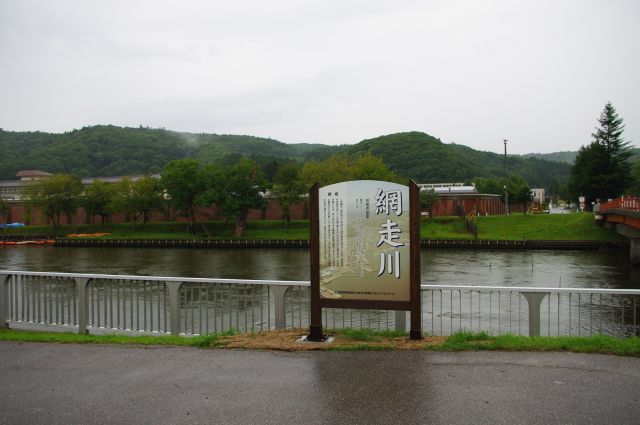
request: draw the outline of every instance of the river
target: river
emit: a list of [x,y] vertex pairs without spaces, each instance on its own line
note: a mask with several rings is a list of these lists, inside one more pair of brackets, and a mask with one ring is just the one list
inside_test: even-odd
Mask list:
[[[44,271],[61,272],[220,278],[298,280],[309,280],[309,264],[307,249],[182,249],[124,248],[82,248],[15,246],[11,247],[0,247],[0,270]],[[640,289],[640,269],[630,266],[625,251],[601,252],[597,251],[453,250],[422,250],[422,284],[451,285],[479,285]]]

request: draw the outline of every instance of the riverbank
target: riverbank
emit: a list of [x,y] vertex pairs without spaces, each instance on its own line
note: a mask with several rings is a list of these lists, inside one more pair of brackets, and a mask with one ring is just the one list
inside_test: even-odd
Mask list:
[[[309,237],[309,222],[304,220],[290,222],[286,229],[282,221],[264,221],[249,221],[243,237],[233,237],[233,224],[219,221],[200,223],[195,234],[188,233],[188,224],[183,222],[138,224],[134,230],[132,224],[78,225],[63,225],[56,231],[50,226],[28,226],[21,228],[9,229],[0,233],[0,238],[7,240],[18,238],[22,240],[31,238],[50,239],[72,235],[69,239],[78,240],[176,241],[242,241],[248,245],[253,241],[307,241]],[[521,241],[625,241],[622,236],[596,225],[591,213],[575,213],[552,215],[547,214],[533,215],[514,214],[508,217],[496,216],[477,217],[478,237],[477,241]],[[475,241],[474,237],[465,230],[463,220],[457,217],[438,217],[421,222],[421,239],[433,241]]]

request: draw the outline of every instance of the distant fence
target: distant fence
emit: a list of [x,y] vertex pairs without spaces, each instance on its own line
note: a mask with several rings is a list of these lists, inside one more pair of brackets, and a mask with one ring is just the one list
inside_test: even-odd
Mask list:
[[[307,327],[309,322],[309,281],[214,279],[9,271],[0,272],[0,317],[4,326],[40,329],[70,330],[78,333],[123,332],[147,332],[180,335],[197,335],[234,329],[243,332],[255,332],[278,329]],[[619,336],[638,336],[638,320],[640,304],[640,290],[555,288],[422,285],[423,329],[430,334],[447,335],[460,330],[486,331],[492,334],[557,335],[581,335],[604,334]],[[406,330],[407,313],[375,310],[325,309],[323,313],[324,327],[328,329],[347,328],[361,328]]]

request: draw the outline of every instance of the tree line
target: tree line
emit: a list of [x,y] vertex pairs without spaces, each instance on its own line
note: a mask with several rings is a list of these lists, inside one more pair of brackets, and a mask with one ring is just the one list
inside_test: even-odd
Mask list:
[[229,164],[206,164],[193,159],[177,159],[168,163],[159,176],[148,175],[133,179],[126,177],[113,184],[97,179],[85,187],[78,176],[70,174],[55,174],[51,177],[24,187],[22,196],[25,201],[40,209],[50,221],[54,229],[58,230],[63,216],[72,217],[82,206],[89,216],[100,216],[103,225],[112,214],[123,213],[125,220],[132,223],[134,231],[138,221],[147,222],[151,212],[171,207],[179,214],[188,219],[190,233],[196,233],[198,224],[196,214],[198,207],[217,205],[227,220],[234,220],[234,236],[241,236],[246,226],[249,210],[266,208],[266,196],[274,198],[282,209],[285,229],[289,223],[291,206],[305,200],[308,189],[316,181],[323,185],[349,180],[363,179],[399,181],[398,177],[378,158],[368,153],[354,158],[348,158],[343,155],[334,155],[322,161],[313,161],[300,165],[294,162],[284,164],[277,169],[271,183],[266,179],[264,170],[253,160],[242,157]]

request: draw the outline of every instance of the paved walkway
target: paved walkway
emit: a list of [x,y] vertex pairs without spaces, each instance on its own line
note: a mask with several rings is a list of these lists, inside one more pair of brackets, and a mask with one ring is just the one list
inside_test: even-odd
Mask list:
[[142,348],[78,345],[22,344],[0,342],[0,424],[76,424],[125,423],[174,424],[184,423],[283,424],[319,424],[324,423],[377,424],[431,423],[438,424],[590,424],[637,424],[640,420],[640,358],[560,353],[507,353],[343,352],[291,353],[199,349],[193,348]]

